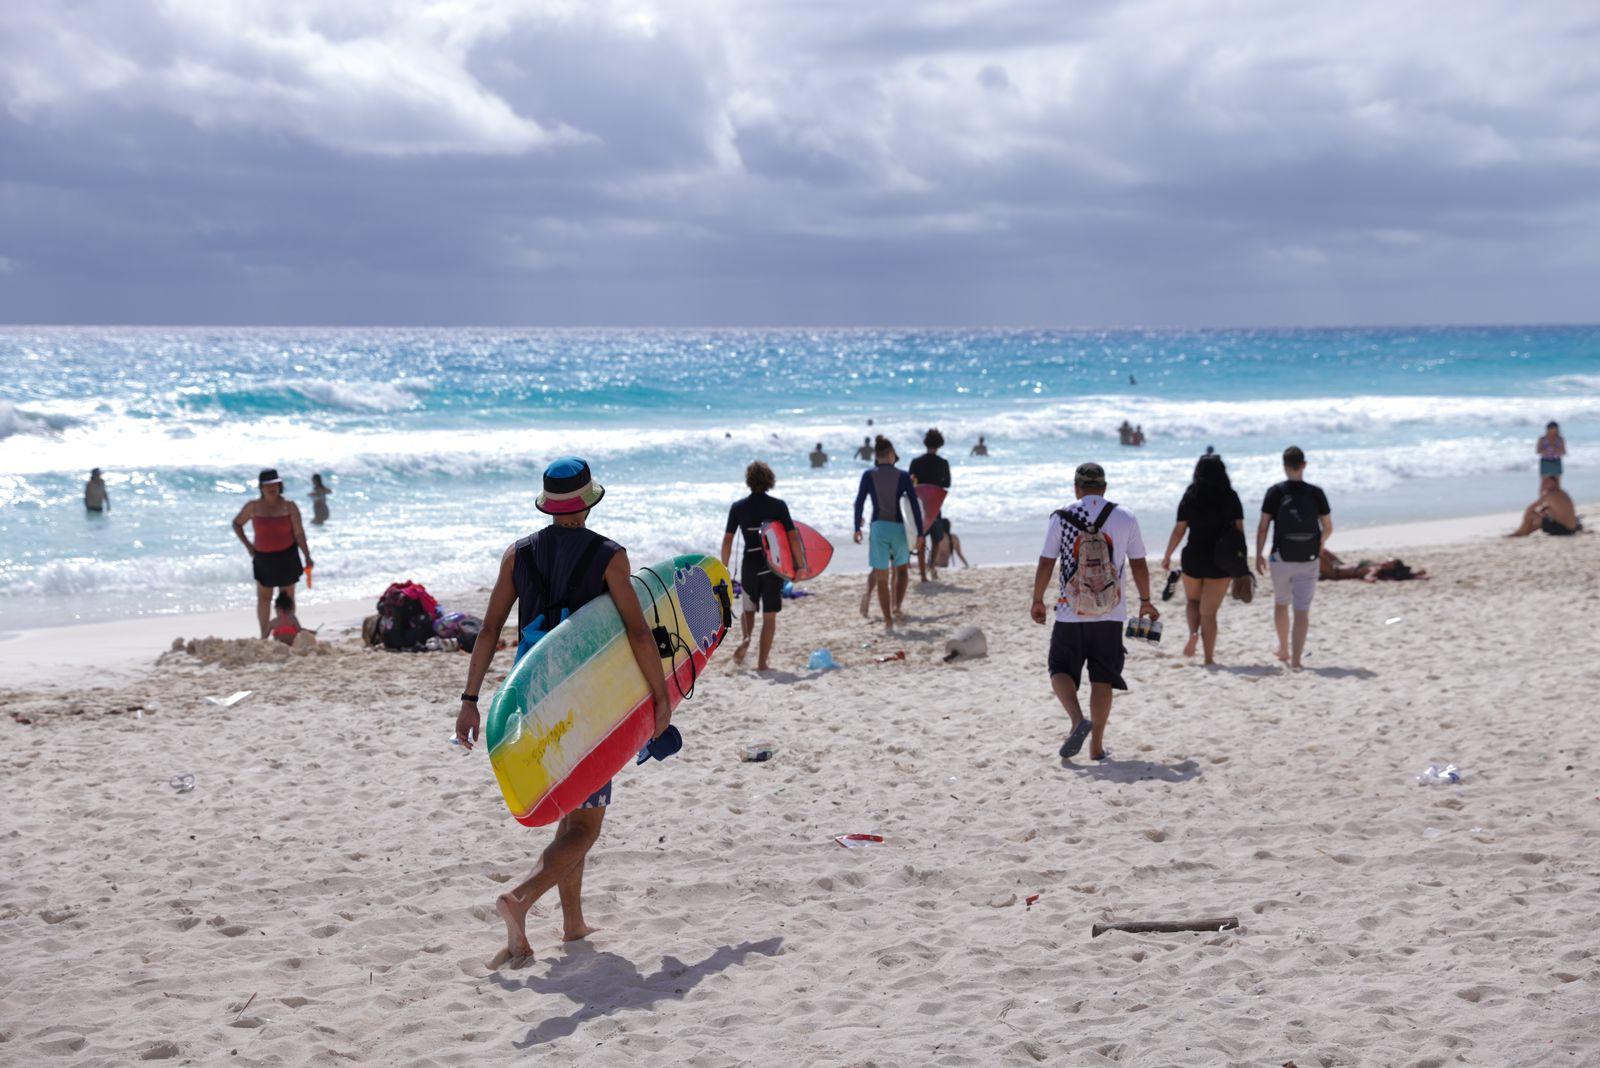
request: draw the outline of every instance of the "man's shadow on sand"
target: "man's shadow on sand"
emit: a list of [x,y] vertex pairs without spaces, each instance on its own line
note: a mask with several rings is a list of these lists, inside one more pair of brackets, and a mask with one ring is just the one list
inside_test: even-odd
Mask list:
[[775,937],[760,941],[720,947],[704,960],[691,966],[672,956],[664,957],[659,968],[647,977],[630,961],[615,953],[599,950],[587,942],[569,943],[544,976],[532,975],[515,979],[497,970],[489,978],[508,993],[526,990],[545,995],[560,995],[579,1002],[578,1008],[566,1016],[551,1017],[532,1029],[522,1041],[512,1044],[518,1049],[530,1049],[574,1034],[584,1023],[623,1011],[654,1009],[661,1000],[680,1000],[704,979],[743,962],[751,954],[774,956],[782,950],[783,938]]
[[1109,759],[1097,762],[1077,763],[1065,759],[1061,762],[1063,769],[1072,772],[1082,778],[1120,783],[1135,783],[1147,781],[1157,781],[1169,783],[1183,783],[1198,778],[1201,774],[1200,763],[1191,759],[1168,765],[1145,760],[1123,760]]

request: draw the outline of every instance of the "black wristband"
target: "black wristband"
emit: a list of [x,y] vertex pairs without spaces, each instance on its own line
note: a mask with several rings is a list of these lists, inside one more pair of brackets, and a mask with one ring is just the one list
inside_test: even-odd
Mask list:
[[464,702],[471,703],[477,703],[479,699],[479,695],[474,694],[470,694],[463,692],[459,698]]

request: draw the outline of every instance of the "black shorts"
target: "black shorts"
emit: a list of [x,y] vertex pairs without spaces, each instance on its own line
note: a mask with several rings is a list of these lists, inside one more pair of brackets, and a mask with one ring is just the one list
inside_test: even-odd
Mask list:
[[1200,579],[1222,579],[1232,577],[1216,563],[1215,543],[1211,542],[1203,546],[1185,545],[1180,555],[1180,568],[1185,576]]
[[265,587],[285,587],[295,585],[300,580],[303,570],[298,545],[292,545],[287,548],[273,552],[257,552],[253,558],[253,573],[258,584]]
[[1553,536],[1570,536],[1577,533],[1578,527],[1567,528],[1549,516],[1544,516],[1541,522],[1541,529],[1545,534]]
[[1125,658],[1125,648],[1122,641],[1123,623],[1118,621],[1068,622],[1056,621],[1052,632],[1048,658],[1050,676],[1069,675],[1076,686],[1081,684],[1083,667],[1087,663],[1090,682],[1108,684],[1118,690],[1127,690],[1122,674]]
[[768,570],[764,562],[760,565],[751,564],[745,568],[741,581],[743,593],[742,608],[745,612],[777,613],[782,610],[782,589],[784,580],[778,575]]

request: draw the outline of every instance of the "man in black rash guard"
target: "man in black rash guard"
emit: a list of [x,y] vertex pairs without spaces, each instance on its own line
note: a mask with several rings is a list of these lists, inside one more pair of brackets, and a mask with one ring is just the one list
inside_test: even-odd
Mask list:
[[779,522],[786,532],[797,568],[802,571],[805,566],[804,548],[786,503],[768,493],[775,484],[775,476],[766,462],[754,461],[747,468],[744,479],[751,493],[731,506],[720,555],[723,565],[728,566],[736,530],[742,532],[744,552],[739,574],[742,588],[741,639],[733,654],[735,662],[742,664],[749,648],[757,610],[762,614],[757,670],[768,671],[770,653],[775,636],[776,616],[782,609],[783,578],[771,570],[763,544],[761,529],[766,522]]
[[[952,486],[951,472],[949,462],[937,454],[946,442],[938,428],[930,428],[922,439],[927,451],[912,460],[909,466],[909,473],[915,485],[933,485],[948,491]],[[925,551],[920,542],[917,551],[920,580],[925,582],[929,579],[927,557],[936,553],[939,541],[948,525],[934,522],[926,533],[930,536],[931,543]],[[933,578],[937,578],[936,566]]]

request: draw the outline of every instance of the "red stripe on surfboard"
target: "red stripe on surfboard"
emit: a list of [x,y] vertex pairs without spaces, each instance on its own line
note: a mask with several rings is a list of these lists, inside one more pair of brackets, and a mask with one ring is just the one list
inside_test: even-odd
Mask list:
[[[541,799],[529,813],[514,817],[527,827],[548,825],[581,806],[585,800],[627,765],[650,740],[654,732],[653,699],[647,695],[596,747],[578,761],[570,773]],[[696,651],[692,658],[684,660],[668,679],[669,696],[674,711],[682,703],[684,690],[706,665],[710,656]]]

